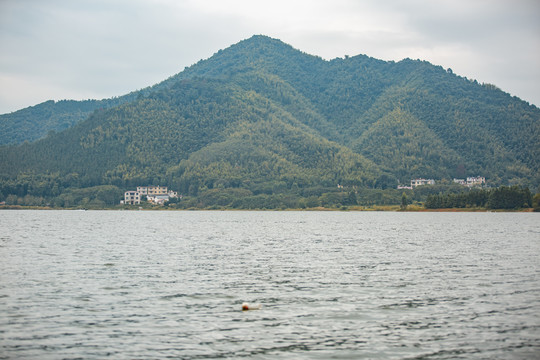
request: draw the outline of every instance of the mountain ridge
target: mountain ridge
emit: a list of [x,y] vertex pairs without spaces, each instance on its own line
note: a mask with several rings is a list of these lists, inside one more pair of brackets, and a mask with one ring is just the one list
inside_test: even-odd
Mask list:
[[[61,131],[79,121],[86,119],[91,112],[97,109],[107,108],[132,101],[138,97],[147,95],[149,93],[163,89],[167,89],[171,84],[183,79],[198,77],[222,77],[231,73],[230,68],[226,74],[221,68],[226,68],[233,60],[238,59],[237,50],[247,48],[258,50],[262,47],[267,49],[269,44],[280,50],[286,49],[288,54],[303,55],[311,59],[308,63],[329,64],[343,63],[345,60],[355,62],[362,60],[359,65],[366,63],[375,63],[383,66],[394,65],[404,68],[399,71],[410,70],[420,64],[433,68],[452,73],[450,69],[446,70],[439,66],[433,65],[425,61],[406,58],[397,62],[381,60],[362,54],[329,60],[325,60],[318,56],[308,54],[296,49],[280,40],[263,35],[253,35],[252,37],[241,41],[215,53],[209,58],[198,62],[154,85],[120,96],[98,100],[94,99],[75,101],[77,100],[50,100],[6,114],[0,114],[0,124],[9,122],[12,127],[15,121],[8,118],[20,113],[44,106],[80,103],[85,110],[77,111],[84,113],[73,120],[49,127],[39,132],[38,136],[33,136],[29,138],[21,138],[7,139],[9,132],[4,128],[0,137],[0,144],[13,144],[25,141],[33,141],[43,137],[51,130],[56,131]],[[505,93],[495,86],[490,84],[481,85],[495,90],[502,96],[508,98],[510,94]],[[229,60],[219,66],[215,66],[217,62],[217,57],[228,56]],[[39,119],[35,122],[46,123],[52,119],[31,114]],[[406,82],[413,82],[415,74],[409,74],[407,79],[402,80]],[[470,83],[479,84],[474,80],[470,80],[456,76]],[[96,104],[91,107],[87,104]],[[254,58],[260,57],[259,53]],[[262,44],[259,48],[256,44]],[[534,104],[529,105],[536,108]],[[520,99],[514,96],[513,99]],[[284,58],[283,53],[280,58]]]

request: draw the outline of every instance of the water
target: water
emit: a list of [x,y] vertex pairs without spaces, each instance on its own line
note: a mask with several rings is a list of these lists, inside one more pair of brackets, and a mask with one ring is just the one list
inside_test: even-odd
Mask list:
[[[540,359],[540,213],[393,213],[351,212],[217,212],[1,211],[0,216],[0,359],[99,359],[170,358],[193,359],[216,358],[297,359]],[[262,303],[262,310],[241,312],[242,302]]]

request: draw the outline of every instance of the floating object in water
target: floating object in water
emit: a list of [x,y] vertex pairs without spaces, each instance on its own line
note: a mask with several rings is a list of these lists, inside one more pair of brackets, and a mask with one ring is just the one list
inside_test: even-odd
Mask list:
[[259,310],[263,307],[262,306],[259,302],[259,304],[253,304],[243,303],[242,305],[242,309],[243,311],[254,310]]

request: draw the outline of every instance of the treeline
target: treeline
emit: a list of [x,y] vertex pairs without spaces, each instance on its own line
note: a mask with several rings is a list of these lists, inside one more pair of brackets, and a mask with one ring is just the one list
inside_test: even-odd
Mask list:
[[19,175],[16,179],[0,179],[0,201],[10,206],[16,205],[23,206],[66,208],[82,207],[91,208],[105,208],[119,204],[119,201],[123,198],[124,190],[116,186],[112,185],[84,186],[78,174],[72,173],[61,177],[59,173],[37,174],[31,174],[28,173]]
[[[184,184],[178,181],[179,187],[168,187],[183,194],[182,199],[174,199],[166,206],[178,209],[301,209],[322,207],[327,208],[338,208],[356,206],[395,205],[401,200],[402,192],[395,189],[372,189],[360,187],[314,186],[306,186],[288,179],[259,182],[239,181],[235,184],[223,179],[207,182],[189,181]],[[125,190],[136,187],[120,187],[113,185],[82,187],[76,174],[71,174],[67,177],[59,177],[56,173],[46,176],[25,174],[16,181],[0,181],[0,202],[4,202],[6,206],[26,206],[64,208],[88,208],[93,209],[118,208]]]
[[123,191],[115,186],[107,185],[85,188],[71,188],[67,189],[62,193],[56,196],[48,196],[32,195],[30,192],[23,195],[10,194],[2,199],[5,205],[12,206],[44,207],[61,208],[83,208],[102,209],[116,206],[123,197]]
[[[397,206],[401,204],[404,209],[411,204],[429,209],[468,208],[501,209],[517,209],[534,207],[535,211],[540,211],[540,193],[533,196],[528,188],[517,186],[503,186],[491,189],[472,189],[468,191],[458,190],[460,186],[452,185],[422,186],[412,190],[380,189],[352,186],[303,186],[297,183],[282,180],[256,183],[239,183],[237,187],[226,187],[226,183],[217,181],[211,189],[203,184],[196,186],[192,183],[190,191],[182,192],[183,197],[171,200],[165,207],[175,209],[267,209],[271,210],[288,209],[348,209],[362,207],[387,206]],[[101,209],[110,208],[132,208],[135,206],[119,205],[126,188],[113,185],[105,185],[86,187],[73,187],[77,179],[76,173],[67,178],[58,177],[56,173],[48,176],[36,176],[26,175],[23,182],[2,182],[0,188],[0,202],[4,202],[6,206],[16,206]],[[142,207],[152,207],[147,203],[141,203]]]
[[321,187],[297,188],[287,189],[284,184],[277,184],[273,191],[253,191],[246,189],[211,189],[203,191],[197,196],[185,196],[181,201],[170,206],[180,209],[264,209],[274,210],[279,209],[314,209],[318,208],[333,209],[347,209],[357,207],[370,207],[380,205],[397,205],[401,200],[402,192],[394,189],[383,190],[379,189]]
[[533,198],[532,194],[528,188],[515,185],[516,186],[503,186],[492,189],[473,189],[467,192],[462,192],[458,194],[434,194],[428,195],[424,206],[429,209],[462,208],[472,208],[477,207],[491,209],[514,209],[529,208],[533,206]]

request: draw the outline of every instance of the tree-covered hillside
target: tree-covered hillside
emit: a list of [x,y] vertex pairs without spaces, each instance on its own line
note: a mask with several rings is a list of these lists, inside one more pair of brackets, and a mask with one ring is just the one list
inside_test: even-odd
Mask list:
[[114,98],[102,100],[86,100],[82,101],[64,100],[56,102],[51,100],[45,102],[37,105],[19,110],[11,113],[0,115],[0,145],[7,144],[19,144],[25,141],[31,142],[43,138],[50,132],[59,132],[71,127],[77,123],[86,119],[94,110],[109,108],[131,101],[136,97],[135,92],[118,98]]
[[[1,196],[51,196],[32,189],[55,188],[57,193],[76,188],[112,186],[122,190],[145,184],[167,185],[186,195],[200,197],[211,191],[224,193],[236,189],[252,196],[294,193],[309,199],[310,194],[322,195],[323,190],[343,186],[361,197],[363,189],[395,188],[398,182],[407,183],[411,178],[426,177],[449,181],[454,177],[484,175],[492,186],[514,184],[536,187],[540,184],[540,110],[490,85],[482,85],[425,62],[406,59],[397,63],[381,61],[362,55],[328,61],[303,53],[280,41],[263,36],[254,36],[217,53],[159,84],[101,106],[96,102],[66,102],[61,111],[58,103],[48,105],[50,116],[67,129],[35,142],[0,147]],[[26,119],[13,133],[23,134],[25,128],[46,129],[34,108],[21,110]],[[0,124],[5,128],[7,123],[0,117]]]
[[144,183],[168,183],[182,189],[189,189],[192,184],[213,188],[217,183],[237,186],[280,179],[307,185],[322,184],[331,185],[342,182],[359,185],[370,185],[379,173],[377,166],[349,149],[322,137],[271,101],[250,90],[245,90],[222,80],[195,79],[180,81],[170,88],[115,108],[96,112],[87,120],[61,133],[55,133],[35,143],[3,148],[6,159],[13,165],[3,168],[5,176],[12,177],[25,172],[70,174],[75,173],[83,186],[95,186],[105,183],[126,187]]

